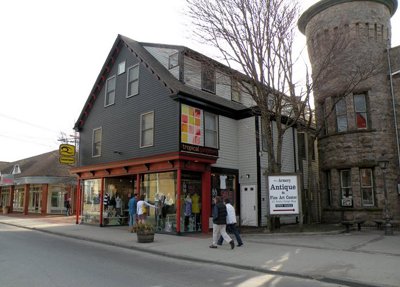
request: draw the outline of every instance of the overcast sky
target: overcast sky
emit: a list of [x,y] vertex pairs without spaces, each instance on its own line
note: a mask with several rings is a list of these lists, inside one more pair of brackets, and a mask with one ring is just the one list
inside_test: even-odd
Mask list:
[[[58,149],[61,131],[72,136],[74,124],[78,117],[105,60],[118,34],[123,35],[138,41],[183,45],[209,55],[207,48],[201,46],[193,39],[188,19],[183,14],[185,0],[116,0],[112,1],[98,0],[70,0],[66,1],[52,0],[13,0],[0,2],[0,53],[2,60],[0,71],[1,90],[0,95],[0,161],[15,161]],[[400,14],[398,10],[392,19],[393,35],[392,46],[400,45]],[[316,2],[316,0],[302,0],[303,11]],[[299,33],[299,46],[304,45],[305,37]]]

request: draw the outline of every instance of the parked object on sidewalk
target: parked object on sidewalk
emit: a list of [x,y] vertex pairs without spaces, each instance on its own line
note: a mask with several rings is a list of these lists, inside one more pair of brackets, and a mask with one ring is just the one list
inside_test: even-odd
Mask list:
[[149,243],[154,241],[154,238],[155,230],[153,225],[148,223],[138,223],[135,228],[136,230],[137,237],[137,241],[140,243]]
[[4,206],[3,209],[3,214],[8,214],[9,212],[9,208],[11,207],[7,206]]

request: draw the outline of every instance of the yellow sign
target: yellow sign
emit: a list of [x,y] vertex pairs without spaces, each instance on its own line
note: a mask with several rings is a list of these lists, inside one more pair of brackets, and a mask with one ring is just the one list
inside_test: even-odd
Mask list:
[[75,157],[65,156],[60,156],[59,161],[62,164],[74,164],[75,162]]
[[59,148],[59,154],[62,156],[75,156],[75,146],[67,144],[61,144]]

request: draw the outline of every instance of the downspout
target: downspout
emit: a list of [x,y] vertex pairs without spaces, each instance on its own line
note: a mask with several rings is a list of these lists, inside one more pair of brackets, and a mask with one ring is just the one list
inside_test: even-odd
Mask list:
[[397,120],[397,116],[396,109],[394,92],[393,85],[393,75],[391,66],[390,53],[389,47],[390,43],[390,38],[388,39],[387,48],[387,57],[389,73],[390,87],[390,91],[392,100],[392,104],[394,117],[395,130],[396,138],[397,154],[398,160],[398,165],[400,168],[400,157],[399,142],[398,127]]
[[[256,175],[257,181],[257,208],[258,212],[257,217],[257,222],[258,220],[257,226],[261,226],[262,222],[262,217],[261,209],[262,211],[261,184],[261,169],[260,154],[261,150],[260,145],[260,140],[262,140],[262,131],[260,130],[261,124],[259,124],[260,117],[256,116],[255,119],[256,139],[256,169],[257,177]],[[267,198],[269,201],[268,197]]]

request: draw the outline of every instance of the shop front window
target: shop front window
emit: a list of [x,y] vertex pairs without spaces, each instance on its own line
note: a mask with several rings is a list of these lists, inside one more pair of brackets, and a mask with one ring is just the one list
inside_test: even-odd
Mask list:
[[5,188],[3,187],[1,191],[0,198],[0,205],[1,207],[5,207],[9,205],[10,188]]
[[24,187],[23,187],[19,186],[21,187],[16,187],[14,191],[13,206],[13,210],[16,211],[23,211],[24,203],[24,196],[25,192]]
[[146,221],[155,225],[157,232],[176,232],[176,172],[166,172],[162,173],[157,173],[145,174],[141,176],[141,190],[140,194],[145,194],[145,201],[155,205],[158,208],[148,208]]
[[29,191],[29,202],[28,211],[34,213],[39,213],[41,212],[41,208],[42,190],[42,186],[40,185],[31,185]]
[[103,225],[127,225],[129,216],[128,206],[128,202],[131,197],[134,193],[136,184],[135,183],[135,179],[132,177],[119,177],[115,178],[105,178],[105,187],[103,199]]
[[201,183],[202,181],[201,174],[195,173],[183,172],[181,182],[182,180],[181,205],[181,217],[180,224],[181,222],[180,230],[186,232],[192,232],[201,231],[201,201],[202,187]]
[[100,224],[100,209],[101,203],[100,205],[101,183],[101,179],[94,179],[92,180],[84,180],[83,185],[83,207],[82,222],[90,224]]
[[65,213],[64,202],[67,195],[67,193],[66,186],[62,184],[58,185],[49,185],[49,197],[50,203],[49,201],[50,207],[50,213],[57,214],[63,214]]
[[211,203],[216,196],[221,196],[223,199],[228,198],[231,204],[236,208],[237,181],[237,174],[230,172],[213,172],[211,175],[211,182],[212,186],[211,195]]

